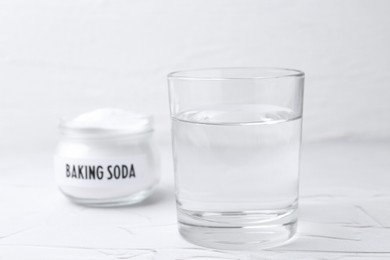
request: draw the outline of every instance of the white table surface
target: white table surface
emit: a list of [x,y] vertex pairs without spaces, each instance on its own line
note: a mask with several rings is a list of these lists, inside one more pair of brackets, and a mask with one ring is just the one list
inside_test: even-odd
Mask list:
[[252,252],[232,252],[206,249],[190,244],[181,238],[177,230],[173,183],[172,161],[169,147],[162,147],[163,178],[160,187],[152,197],[137,205],[119,208],[89,208],[72,204],[57,190],[52,169],[52,154],[48,151],[21,152],[17,150],[1,150],[0,157],[0,259],[270,259],[275,260],[286,259],[346,259],[390,259],[390,142],[334,142],[308,144],[304,145],[302,161],[301,180],[300,212],[298,234],[291,243],[274,249]]

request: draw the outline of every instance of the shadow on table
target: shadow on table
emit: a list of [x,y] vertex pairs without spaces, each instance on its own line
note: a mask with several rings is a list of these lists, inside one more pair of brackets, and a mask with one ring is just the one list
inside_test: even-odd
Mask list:
[[122,206],[124,207],[135,208],[146,207],[161,203],[164,203],[170,201],[174,203],[175,201],[175,197],[173,188],[171,189],[170,189],[166,187],[158,187],[152,195],[143,201],[140,202],[136,204],[126,206]]

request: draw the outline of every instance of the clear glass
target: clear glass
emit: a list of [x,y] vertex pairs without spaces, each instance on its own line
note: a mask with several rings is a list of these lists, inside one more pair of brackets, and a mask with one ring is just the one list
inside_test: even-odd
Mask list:
[[175,182],[179,231],[184,238],[197,245],[222,249],[261,249],[279,245],[292,238],[296,231],[297,223],[299,160],[300,154],[304,73],[296,70],[276,68],[219,68],[176,72],[169,74],[168,78],[169,84],[175,175]]

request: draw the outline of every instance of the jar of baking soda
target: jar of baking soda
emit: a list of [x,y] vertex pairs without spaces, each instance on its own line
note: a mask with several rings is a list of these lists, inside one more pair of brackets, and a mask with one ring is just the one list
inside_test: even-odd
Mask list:
[[120,206],[140,202],[151,194],[158,184],[160,177],[158,152],[153,141],[153,124],[151,116],[133,113],[118,109],[101,109],[83,114],[69,120],[61,120],[59,125],[60,137],[54,160],[56,180],[60,190],[71,200],[77,203],[92,206]]

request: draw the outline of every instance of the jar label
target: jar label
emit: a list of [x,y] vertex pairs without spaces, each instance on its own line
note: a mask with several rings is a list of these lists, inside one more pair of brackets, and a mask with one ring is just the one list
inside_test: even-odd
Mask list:
[[147,184],[153,182],[155,177],[153,171],[148,166],[148,157],[140,155],[130,157],[103,159],[81,159],[77,158],[55,157],[54,162],[55,166],[56,180],[59,185],[79,186],[88,187],[101,187],[115,185],[122,186],[143,187]]

